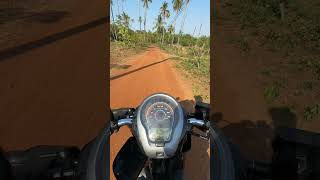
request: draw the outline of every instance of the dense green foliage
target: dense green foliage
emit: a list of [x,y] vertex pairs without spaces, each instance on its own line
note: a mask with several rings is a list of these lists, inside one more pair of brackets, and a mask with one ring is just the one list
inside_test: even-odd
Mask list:
[[[148,19],[149,21],[153,21],[154,26],[153,26],[152,31],[146,31],[147,11],[152,1],[150,0],[140,0],[145,13],[143,18],[140,16],[135,20],[141,24],[139,30],[133,30],[131,24],[134,20],[123,11],[115,17],[113,11],[112,13],[110,31],[110,35],[111,41],[115,41],[117,45],[121,45],[124,48],[135,48],[146,47],[150,45],[155,45],[159,47],[174,56],[178,57],[179,61],[178,62],[179,66],[197,78],[206,79],[200,83],[207,82],[206,86],[209,87],[210,57],[209,53],[210,51],[210,41],[209,37],[202,36],[197,38],[194,34],[201,34],[201,27],[195,27],[193,35],[183,33],[183,27],[187,13],[186,11],[190,0],[172,0],[173,8],[173,12],[170,12],[168,8],[168,2],[164,1],[159,9],[159,15],[154,19]],[[182,12],[183,14],[181,25],[179,33],[176,33],[176,21]],[[173,17],[173,22],[168,22],[168,17]],[[114,3],[118,3],[122,1],[118,0],[118,2],[112,2]],[[115,8],[111,7],[111,11]],[[143,30],[141,27],[143,22]],[[197,32],[195,30],[199,28]],[[208,90],[207,94],[209,94]]]
[[266,82],[268,82],[263,93],[266,99],[273,101],[273,104],[280,104],[295,107],[294,110],[300,117],[306,120],[320,119],[319,91],[320,69],[320,2],[312,0],[231,0],[223,6],[230,9],[233,16],[239,22],[241,27],[240,31],[243,36],[240,42],[240,48],[244,51],[249,51],[254,48],[253,39],[260,43],[264,47],[278,54],[283,54],[281,61],[277,62],[273,61],[272,63],[265,62],[263,63],[270,65],[261,72],[264,76]]
[[[182,63],[184,64],[187,69],[198,74],[209,74],[209,54],[210,44],[209,37],[202,36],[200,37],[196,37],[193,35],[181,33],[181,29],[179,34],[174,33],[175,29],[174,24],[167,25],[167,19],[172,15],[168,9],[168,3],[165,1],[159,9],[159,14],[154,21],[153,31],[138,30],[134,30],[131,28],[131,24],[134,20],[130,17],[124,12],[123,12],[112,19],[110,33],[111,41],[116,41],[121,44],[125,47],[129,48],[133,48],[139,46],[147,46],[153,44],[155,44],[171,53],[182,57],[185,59]],[[176,15],[176,17],[180,13],[183,7],[187,6],[190,1],[174,0],[172,1]],[[143,5],[146,9],[152,1],[148,0],[143,0]],[[142,22],[140,15],[138,21]],[[201,26],[198,33],[200,34]]]
[[[302,8],[302,6],[313,7],[320,7],[320,1],[304,0],[306,1],[298,0],[289,1],[271,0],[230,0],[233,4],[233,14],[238,16],[242,25],[242,28],[248,28],[253,27],[258,30],[254,33],[263,38],[263,43],[275,49],[300,47],[307,48],[311,50],[320,50],[320,11],[315,11],[316,8],[312,8],[314,11]],[[284,15],[281,19],[280,2],[284,2]]]

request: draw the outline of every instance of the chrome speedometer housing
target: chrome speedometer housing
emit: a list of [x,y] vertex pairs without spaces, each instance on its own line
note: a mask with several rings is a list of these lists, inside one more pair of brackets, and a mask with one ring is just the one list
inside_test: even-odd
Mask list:
[[146,155],[150,158],[160,159],[172,157],[175,153],[178,147],[181,140],[185,134],[185,128],[186,122],[185,122],[183,110],[180,104],[172,97],[166,94],[161,93],[157,93],[152,95],[145,99],[139,107],[136,115],[134,132],[140,146]]

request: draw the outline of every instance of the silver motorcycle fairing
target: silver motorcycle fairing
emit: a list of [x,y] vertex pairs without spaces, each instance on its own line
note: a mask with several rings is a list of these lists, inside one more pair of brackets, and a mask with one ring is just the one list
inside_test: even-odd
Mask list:
[[[150,158],[159,159],[169,158],[175,155],[177,149],[181,140],[184,136],[186,132],[186,122],[185,122],[183,110],[180,104],[172,97],[166,94],[161,93],[157,93],[146,98],[138,108],[134,124],[134,130],[135,136],[138,140],[139,145],[144,152],[146,156]],[[168,101],[174,105],[175,113],[177,113],[177,119],[174,119],[174,125],[171,135],[170,141],[164,143],[163,147],[160,147],[153,143],[149,141],[147,131],[141,119],[143,110],[146,104],[155,98],[164,99]]]

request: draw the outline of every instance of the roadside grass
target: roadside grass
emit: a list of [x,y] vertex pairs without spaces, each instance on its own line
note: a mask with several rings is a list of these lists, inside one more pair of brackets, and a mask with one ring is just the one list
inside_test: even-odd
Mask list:
[[[251,30],[252,34],[257,34],[261,40],[262,44],[267,46],[272,49],[289,49],[299,47],[306,48],[312,50],[320,50],[320,10],[319,12],[320,7],[319,2],[311,0],[301,0],[291,1],[285,4],[285,15],[283,20],[281,19],[280,4],[278,0],[263,0],[259,1],[253,0],[229,0],[232,4],[232,14],[238,17],[240,21],[242,29]],[[310,7],[311,10],[304,8],[306,6]]]
[[312,71],[312,72],[318,81],[319,79],[320,81],[320,55],[316,56],[310,57],[307,56],[307,57],[302,56],[299,62],[298,63],[299,66],[301,66],[301,69]]
[[264,97],[268,100],[274,100],[274,98],[278,97],[280,94],[280,87],[276,85],[269,85],[271,86],[267,86],[264,91]]
[[[269,102],[269,106],[276,106],[291,105],[295,108],[289,108],[301,119],[307,120],[320,119],[320,105],[311,103],[320,101],[320,6],[320,2],[311,0],[303,0],[285,1],[284,7],[284,17],[281,19],[280,0],[229,0],[224,5],[230,16],[228,19],[232,19],[239,23],[239,33],[241,38],[228,39],[227,43],[238,43],[238,47],[244,52],[253,51],[254,46],[259,45],[274,54],[275,57],[279,57],[283,53],[283,57],[260,63],[261,67],[260,71],[261,79],[264,85],[263,94],[267,102]],[[285,79],[280,77],[287,77]]]
[[121,64],[126,58],[144,51],[147,47],[148,49],[148,44],[144,44],[134,45],[129,46],[119,41],[113,41],[111,42],[110,43],[110,69],[114,69],[113,68],[117,69],[119,67],[117,66],[113,66],[111,65],[117,64]]
[[192,91],[194,96],[201,96],[204,102],[210,103],[210,54],[209,47],[195,46],[179,46],[161,45],[160,47],[169,54],[172,55],[172,59],[175,63],[178,70],[180,70],[185,77],[192,82]]
[[311,81],[303,81],[301,87],[302,85],[302,89],[307,91],[308,90],[312,90],[313,86],[313,82]]
[[320,104],[316,104],[309,106],[305,107],[304,112],[304,119],[309,121],[314,119],[318,117],[319,117],[320,113]]
[[272,69],[268,67],[265,67],[260,71],[262,75],[269,76],[271,76],[273,71],[272,70]]
[[243,39],[242,37],[239,43],[239,46],[242,51],[245,52],[249,52],[250,50],[250,46],[247,38],[245,36]]

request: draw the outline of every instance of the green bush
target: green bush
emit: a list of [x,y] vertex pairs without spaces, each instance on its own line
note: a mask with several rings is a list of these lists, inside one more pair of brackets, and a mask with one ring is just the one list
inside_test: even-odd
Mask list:
[[[256,34],[259,34],[262,38],[264,44],[274,49],[302,47],[314,50],[320,50],[320,3],[317,4],[317,1],[306,0],[305,2],[301,0],[287,1],[285,8],[285,18],[283,22],[280,17],[280,0],[231,0],[233,9],[232,8],[233,14],[239,18],[242,28],[249,28],[254,27],[256,30]],[[301,7],[306,5],[306,6],[311,7],[307,10]]]
[[320,111],[320,105],[318,104],[314,104],[316,105],[308,106],[304,109],[304,119],[307,120],[311,120],[317,117],[318,115],[319,117]]
[[271,85],[273,86],[266,87],[264,91],[264,97],[268,99],[273,99],[279,96],[280,94],[280,90],[279,86],[275,85]]

